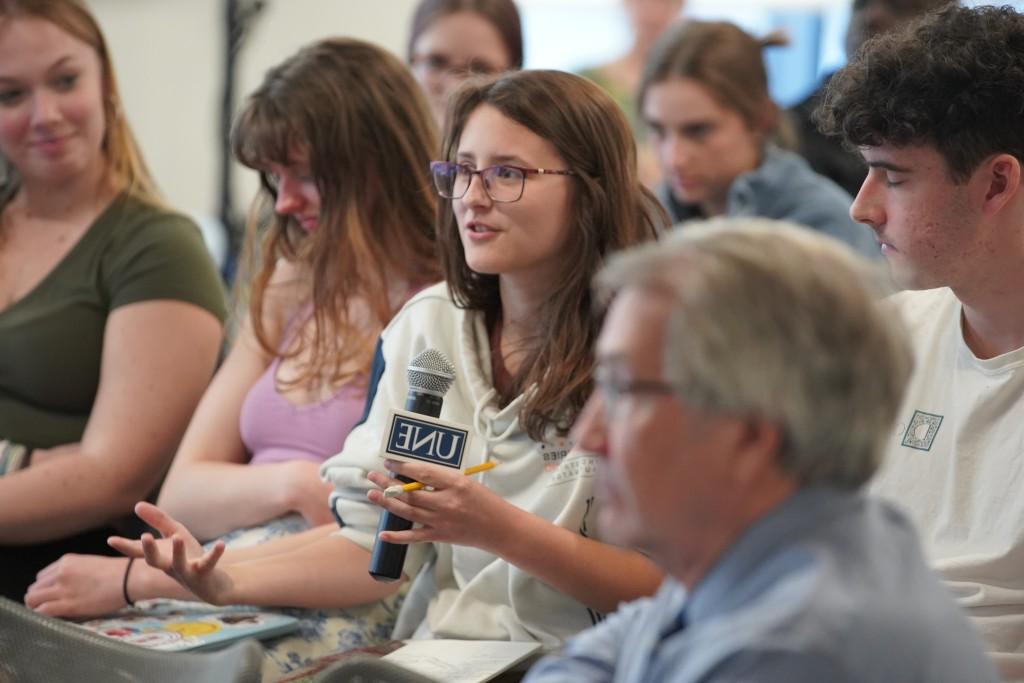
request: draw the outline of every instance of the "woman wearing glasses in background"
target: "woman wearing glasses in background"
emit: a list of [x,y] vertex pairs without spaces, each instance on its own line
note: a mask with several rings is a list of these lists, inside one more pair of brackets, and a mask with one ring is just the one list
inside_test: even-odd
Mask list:
[[[600,324],[591,307],[589,282],[607,254],[652,238],[665,222],[665,214],[637,179],[633,138],[621,110],[599,87],[577,76],[555,72],[516,72],[493,82],[465,86],[455,97],[444,161],[432,165],[435,185],[445,201],[438,215],[437,234],[446,281],[417,294],[383,332],[376,394],[365,422],[352,431],[342,452],[324,464],[324,475],[335,484],[334,512],[344,522],[340,532],[298,545],[264,545],[275,553],[243,563],[220,562],[221,546],[204,553],[183,527],[150,505],[139,505],[139,514],[173,542],[118,540],[116,547],[163,569],[211,603],[355,605],[397,590],[396,583],[376,583],[367,572],[381,506],[421,525],[410,530],[382,535],[382,540],[412,544],[404,567],[406,579],[416,578],[404,603],[394,637],[535,640],[552,647],[595,622],[622,601],[653,592],[661,574],[643,555],[601,543],[596,511],[602,501],[594,489],[595,459],[573,448],[566,435],[591,390],[594,342]],[[439,350],[454,363],[456,379],[444,398],[442,417],[469,426],[475,443],[464,459],[467,466],[493,460],[500,464],[477,478],[428,464],[392,464],[393,470],[432,487],[385,500],[380,489],[394,483],[379,454],[389,409],[403,406],[407,390],[406,365],[427,347]]]
[[424,90],[439,128],[443,127],[445,113],[453,92],[469,75],[495,75],[511,70],[521,69],[523,65],[523,45],[520,18],[514,0],[421,0],[414,13],[408,49],[408,57],[412,73]]

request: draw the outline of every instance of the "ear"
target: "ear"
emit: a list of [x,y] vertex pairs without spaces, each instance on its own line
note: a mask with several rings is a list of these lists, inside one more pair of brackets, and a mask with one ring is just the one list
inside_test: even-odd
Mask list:
[[976,173],[981,175],[979,181],[985,190],[983,205],[983,209],[988,215],[997,213],[1022,191],[1021,182],[1022,178],[1021,163],[1016,157],[1005,153],[996,155],[982,164]]
[[781,428],[775,423],[764,418],[745,418],[737,421],[735,434],[733,472],[736,482],[750,483],[765,476],[766,471],[776,475],[779,473],[779,459],[783,441]]

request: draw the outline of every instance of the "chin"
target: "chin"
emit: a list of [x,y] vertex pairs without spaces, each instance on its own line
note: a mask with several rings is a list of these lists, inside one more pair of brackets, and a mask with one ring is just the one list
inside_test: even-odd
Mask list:
[[672,195],[677,202],[684,204],[698,204],[702,202],[704,198],[702,193],[686,192],[674,187],[672,190]]
[[498,275],[504,272],[503,264],[494,262],[494,259],[473,258],[467,250],[465,259],[466,265],[474,272],[483,275]]

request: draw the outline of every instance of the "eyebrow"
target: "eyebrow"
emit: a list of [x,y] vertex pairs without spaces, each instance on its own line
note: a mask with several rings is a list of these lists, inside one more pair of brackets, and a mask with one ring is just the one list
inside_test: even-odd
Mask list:
[[[527,162],[522,158],[515,155],[509,155],[497,155],[490,158],[493,165],[504,165],[506,164],[528,166]],[[459,152],[456,158],[463,159],[476,159],[476,155],[470,152]]]
[[875,161],[870,161],[864,160],[869,168],[879,168],[898,173],[910,173],[913,169],[897,165],[891,162],[879,160]]
[[64,65],[65,62],[73,61],[73,55],[65,55],[52,64],[48,69],[49,72],[60,67]]
[[[46,70],[48,74],[53,71],[58,69],[65,65],[65,63],[73,60],[73,55],[65,55],[49,66]],[[14,76],[7,76],[0,74],[0,82],[18,82],[22,79]]]

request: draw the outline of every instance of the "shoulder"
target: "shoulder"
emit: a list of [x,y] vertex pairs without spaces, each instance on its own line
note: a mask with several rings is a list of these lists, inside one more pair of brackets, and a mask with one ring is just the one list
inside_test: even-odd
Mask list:
[[156,205],[129,195],[123,195],[116,198],[98,220],[110,234],[125,239],[142,236],[153,238],[164,235],[173,235],[201,236],[198,227],[193,220],[181,213],[166,207]]
[[744,203],[755,205],[755,210],[770,218],[798,220],[803,216],[806,222],[823,214],[843,224],[853,224],[848,212],[852,199],[844,190],[827,178],[813,171],[803,158],[791,152],[769,145],[766,149],[763,162],[756,170],[738,179],[733,188],[733,200],[742,209]]
[[[749,643],[751,649],[761,653],[783,673],[793,666],[822,667],[823,673],[833,669],[836,677],[792,680],[987,680],[966,673],[984,671],[980,648],[972,654],[976,641],[966,620],[946,590],[929,569],[912,523],[895,506],[865,495],[857,495],[833,515],[824,517],[815,534],[777,558],[781,560],[797,551],[809,560],[800,571],[778,581],[756,602],[769,627]],[[943,667],[958,675],[937,674]]]
[[420,326],[429,321],[434,327],[455,322],[465,317],[466,311],[457,307],[453,300],[447,283],[442,281],[421,290],[409,299],[392,319],[385,329],[383,334],[385,338],[392,335],[398,334],[411,327]]
[[867,257],[875,259],[880,257],[876,242],[869,228],[854,221],[849,215],[852,199],[843,189],[829,179],[815,172],[801,156],[769,145],[762,164],[758,169],[737,179],[730,190],[729,210],[732,215],[761,217],[792,222],[811,228],[840,240]]
[[805,198],[813,198],[812,193],[816,193],[819,200],[837,206],[841,206],[845,217],[853,198],[843,189],[829,178],[815,171],[803,157],[793,152],[774,147],[770,153],[776,172],[776,179],[778,183],[788,182],[792,184],[795,192]]
[[103,214],[98,218],[94,227],[105,233],[105,257],[108,262],[114,261],[126,267],[139,258],[167,260],[171,254],[178,260],[178,269],[212,268],[212,260],[206,248],[200,231],[195,222],[183,214],[164,207],[154,205],[130,196],[122,196],[115,199]]
[[223,320],[226,315],[223,285],[198,228],[193,221],[180,213],[127,196],[120,196],[97,220],[95,227],[105,232],[102,248],[102,276],[113,307],[150,299],[174,299],[196,304]]
[[415,353],[426,348],[434,348],[446,354],[455,352],[460,346],[466,320],[473,312],[457,307],[451,296],[447,283],[441,282],[419,291],[399,310],[382,332],[382,351],[386,357],[404,357],[410,353]]

